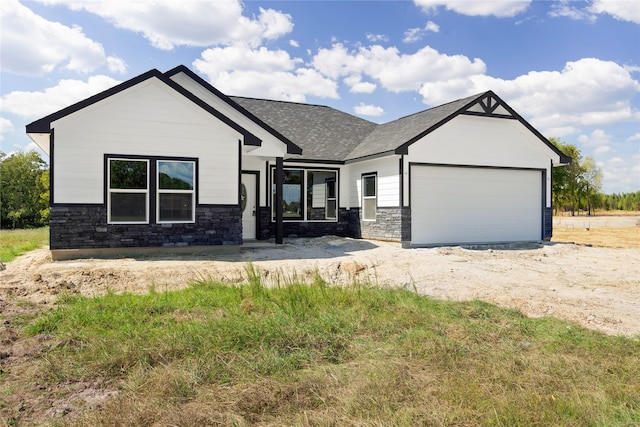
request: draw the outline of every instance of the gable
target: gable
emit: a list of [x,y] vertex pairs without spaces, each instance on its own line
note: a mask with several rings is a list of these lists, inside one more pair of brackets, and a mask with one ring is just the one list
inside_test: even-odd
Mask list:
[[240,165],[239,148],[242,134],[157,79],[149,79],[72,113],[68,114],[50,123],[55,130],[54,149],[51,156],[53,170],[54,203],[104,204],[105,166],[105,157],[162,157],[197,159],[198,168],[199,204],[237,204],[238,172]]
[[[281,156],[280,149],[275,147],[284,144],[286,148],[286,153],[293,154],[301,154],[302,149],[286,137],[247,110],[232,99],[224,94],[208,83],[184,66],[179,66],[164,74],[170,79],[213,108],[222,112],[232,120],[260,137],[264,141],[270,141],[271,147],[262,146],[260,151],[265,153],[259,155],[274,155]],[[255,156],[260,153],[254,153]]]
[[407,154],[410,162],[440,164],[477,165],[499,167],[548,169],[551,160],[557,164],[560,160],[559,156],[540,143],[539,139],[517,120],[488,118],[481,114],[460,114],[409,146]]
[[158,80],[209,114],[217,118],[241,134],[245,145],[252,145],[259,146],[261,141],[254,135],[247,131],[212,107],[199,99],[182,87],[169,79],[157,70],[154,69],[79,102],[42,118],[31,123],[26,126],[26,131],[29,137],[41,147],[45,152],[49,153],[49,138],[46,136],[51,133],[52,128],[52,123],[65,117],[90,107],[102,101],[104,101],[140,84],[150,80]]

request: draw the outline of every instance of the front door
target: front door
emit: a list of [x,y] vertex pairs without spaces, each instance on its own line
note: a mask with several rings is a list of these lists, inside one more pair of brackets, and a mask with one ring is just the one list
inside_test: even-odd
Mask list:
[[256,179],[257,175],[252,173],[242,173],[241,192],[242,224],[242,230],[243,240],[247,240],[256,239],[256,225],[257,221],[256,212],[256,194],[257,186]]

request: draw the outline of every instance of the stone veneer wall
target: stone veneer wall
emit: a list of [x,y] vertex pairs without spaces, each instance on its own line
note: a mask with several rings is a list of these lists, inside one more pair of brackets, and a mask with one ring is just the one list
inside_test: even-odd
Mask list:
[[549,208],[545,207],[544,214],[544,240],[550,240],[552,236],[553,228],[553,208],[551,207]]
[[352,225],[353,237],[359,238],[407,242],[411,240],[410,231],[411,212],[409,207],[378,207],[376,210],[376,221],[363,221],[361,218],[361,208],[350,208],[350,221]]
[[[353,237],[351,228],[349,211],[341,207],[338,211],[338,221],[284,221],[283,225],[284,235],[285,238],[307,237],[319,237],[329,235],[333,235],[345,237]],[[259,224],[260,228],[259,235],[259,239],[264,240],[275,237],[275,223],[271,222],[271,217],[270,208],[261,207],[259,210]]]
[[106,205],[53,205],[50,211],[50,246],[51,250],[132,247],[161,247],[242,244],[241,210],[239,206],[231,206],[205,205],[196,207],[196,222],[185,224],[107,224]]

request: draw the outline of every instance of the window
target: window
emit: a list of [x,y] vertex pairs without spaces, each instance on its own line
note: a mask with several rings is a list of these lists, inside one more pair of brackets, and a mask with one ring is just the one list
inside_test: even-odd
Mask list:
[[149,192],[149,162],[145,160],[109,159],[108,170],[108,222],[113,223],[148,223]]
[[146,224],[151,222],[160,223],[183,223],[195,221],[196,185],[196,160],[182,160],[163,159],[155,157],[143,158],[108,158],[107,167],[107,223]]
[[[283,220],[318,221],[335,221],[337,217],[337,171],[331,170],[284,169],[283,186]],[[272,208],[272,219],[275,219],[275,168],[272,175],[272,198],[274,202]]]
[[377,196],[376,177],[376,174],[362,175],[362,219],[369,221],[376,221],[376,216]]
[[157,162],[157,184],[158,188],[157,205],[157,216],[158,222],[193,222],[195,209],[195,193],[194,189],[195,177],[195,162],[191,161],[170,161],[162,160]]
[[325,215],[326,219],[337,219],[337,205],[336,190],[335,185],[336,183],[335,178],[327,178],[326,185],[326,211]]

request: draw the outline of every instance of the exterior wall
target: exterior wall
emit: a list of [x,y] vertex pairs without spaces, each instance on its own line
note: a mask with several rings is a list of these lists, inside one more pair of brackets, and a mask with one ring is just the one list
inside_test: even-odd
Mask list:
[[50,246],[52,250],[65,249],[80,249],[134,247],[162,247],[242,244],[241,210],[239,206],[220,206],[206,205],[196,207],[196,222],[191,224],[107,224],[106,205],[55,205],[50,208]]
[[237,204],[239,183],[239,141],[243,136],[157,79],[150,79],[52,123],[56,133],[52,155],[53,175],[53,203],[104,204],[105,179],[104,154],[199,158],[198,188],[199,204]]
[[263,128],[208,90],[187,75],[181,72],[172,76],[171,79],[208,104],[262,140],[262,145],[251,154],[268,157],[276,157],[281,156],[285,153],[287,149],[286,145]]
[[[459,115],[444,125],[410,146],[405,159],[405,172],[409,171],[408,162],[417,163],[492,166],[496,167],[529,168],[546,170],[547,181],[546,208],[551,206],[551,159],[558,157],[517,120],[463,115]],[[405,173],[404,179],[405,205],[410,203],[409,188],[409,176]]]
[[373,173],[377,173],[377,207],[396,207],[400,206],[400,187],[399,170],[400,166],[399,162],[400,156],[394,155],[388,157],[348,164],[349,207],[361,207],[362,199],[362,193],[361,178],[362,174]]
[[376,212],[376,221],[361,221],[361,208],[351,208],[349,212],[349,217],[352,227],[352,237],[359,238],[404,242],[410,241],[410,230],[411,218],[410,209],[405,207],[379,207]]
[[[353,237],[350,211],[340,207],[338,211],[338,221],[306,221],[286,221],[283,223],[284,237],[292,238],[305,237],[318,237],[332,235],[346,237]],[[271,221],[270,208],[261,207],[259,210],[259,239],[264,240],[275,237],[275,223]]]

